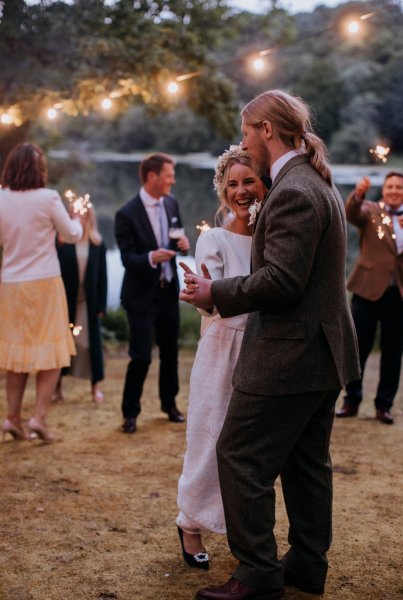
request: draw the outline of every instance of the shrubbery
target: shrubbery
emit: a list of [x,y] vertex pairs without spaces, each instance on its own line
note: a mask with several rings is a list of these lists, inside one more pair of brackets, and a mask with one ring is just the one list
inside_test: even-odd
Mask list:
[[[116,310],[109,310],[103,319],[102,324],[102,334],[104,339],[110,341],[127,342],[129,339],[129,326],[124,308],[120,308]],[[199,338],[200,332],[200,315],[194,307],[180,302],[180,313],[181,317],[180,332],[180,346],[195,347]]]

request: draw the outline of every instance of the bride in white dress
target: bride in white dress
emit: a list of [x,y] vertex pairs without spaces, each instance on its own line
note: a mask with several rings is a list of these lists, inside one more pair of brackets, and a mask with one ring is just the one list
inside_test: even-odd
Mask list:
[[[227,533],[219,484],[216,456],[216,443],[224,421],[232,391],[231,379],[238,356],[248,314],[223,319],[215,310],[210,314],[202,311],[201,335],[190,378],[190,390],[187,420],[187,446],[182,473],[178,485],[178,501],[179,513],[177,519],[178,530],[184,559],[192,567],[209,569],[208,555],[203,546],[201,534],[205,530],[223,534]],[[250,161],[240,146],[232,146],[218,160],[215,173],[214,183],[220,202],[218,213],[224,226],[210,229],[200,235],[196,247],[196,269],[201,274],[201,263],[205,264],[213,280],[249,274],[253,225],[249,225],[254,208],[249,212],[250,205],[263,201],[266,190],[259,178],[252,170]]]

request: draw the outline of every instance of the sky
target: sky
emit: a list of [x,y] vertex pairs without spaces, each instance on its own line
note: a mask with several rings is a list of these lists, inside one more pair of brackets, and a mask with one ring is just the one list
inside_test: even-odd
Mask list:
[[[331,7],[344,3],[343,0],[281,0],[281,6],[292,13],[303,12],[312,12],[317,5],[325,5]],[[264,0],[230,0],[230,4],[236,7],[253,12],[263,11],[270,4]]]

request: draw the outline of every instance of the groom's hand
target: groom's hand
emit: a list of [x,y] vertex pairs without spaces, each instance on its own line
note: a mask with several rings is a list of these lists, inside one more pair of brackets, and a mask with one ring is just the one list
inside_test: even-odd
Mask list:
[[186,288],[182,290],[179,296],[180,300],[185,301],[205,310],[211,309],[214,305],[211,293],[211,278],[208,270],[205,264],[201,266],[204,277],[201,277],[196,274],[184,263],[180,262],[180,266],[184,269],[185,273],[184,280],[186,284]]

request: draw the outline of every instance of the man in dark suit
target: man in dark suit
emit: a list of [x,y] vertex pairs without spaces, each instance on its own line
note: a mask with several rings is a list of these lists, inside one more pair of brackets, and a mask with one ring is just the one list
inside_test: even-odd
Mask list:
[[362,378],[366,362],[374,344],[377,326],[380,322],[381,342],[380,378],[375,399],[376,418],[382,423],[393,424],[394,420],[391,411],[392,405],[399,386],[403,348],[403,174],[398,172],[389,172],[384,179],[381,201],[373,202],[365,200],[365,195],[371,184],[368,177],[362,178],[346,201],[346,214],[348,220],[360,230],[360,253],[356,264],[347,282],[348,289],[353,292],[352,303],[352,312],[358,339],[362,377],[348,384],[343,405],[336,413],[337,418],[356,417],[362,397]]
[[[159,392],[162,412],[167,413],[170,421],[183,422],[184,418],[176,406],[175,399],[179,389],[178,381],[179,289],[175,258],[176,254],[169,239],[169,228],[180,229],[182,225],[177,200],[169,194],[175,182],[174,160],[164,154],[153,154],[141,162],[139,171],[142,186],[138,194],[115,214],[115,235],[125,269],[121,295],[122,304],[126,311],[130,329],[129,355],[131,359],[127,368],[122,404],[124,422],[122,428],[123,433],[134,433],[136,429],[136,419],[141,410],[140,402],[143,386],[149,368],[154,338],[160,350]],[[188,238],[182,233],[175,248],[185,255],[189,248]]]
[[[252,248],[252,275],[213,282],[196,276],[188,270],[185,276],[187,287],[180,297],[206,310],[215,305],[223,317],[250,312],[233,380],[234,390],[217,448],[218,466],[230,548],[240,563],[232,577],[226,584],[201,589],[196,596],[201,600],[278,600],[284,597],[284,585],[322,595],[327,572],[327,553],[331,540],[332,512],[332,473],[329,448],[335,403],[343,384],[356,378],[359,370],[355,333],[345,289],[346,227],[343,203],[332,183],[322,141],[312,132],[308,108],[302,100],[273,89],[255,98],[242,111],[243,147],[251,157],[258,175],[271,177],[272,185],[260,210],[256,210]],[[273,531],[275,520],[275,500],[274,483],[280,475],[289,522],[289,550],[280,562],[277,556],[277,546]]]

